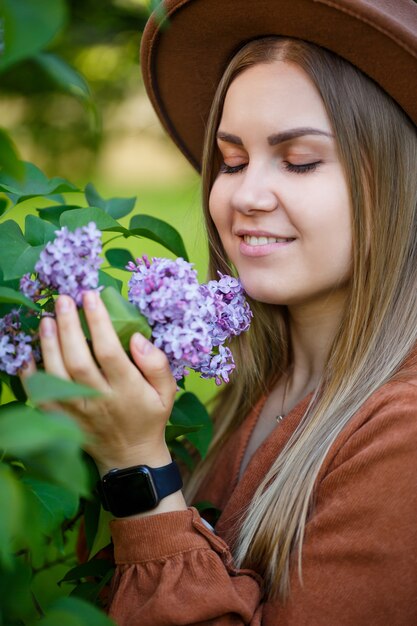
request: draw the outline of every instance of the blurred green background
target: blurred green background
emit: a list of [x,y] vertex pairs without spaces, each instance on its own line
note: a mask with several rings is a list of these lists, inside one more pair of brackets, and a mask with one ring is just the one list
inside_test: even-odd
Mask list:
[[[68,179],[82,189],[91,180],[102,197],[137,196],[135,212],[153,215],[167,221],[179,230],[185,242],[190,259],[194,262],[201,281],[205,280],[207,264],[206,238],[200,207],[200,178],[166,136],[149,103],[142,83],[139,65],[139,52],[141,35],[154,0],[68,0],[64,26],[47,47],[47,51],[58,55],[79,72],[87,82],[92,97],[87,99],[74,88],[73,94],[61,88],[34,59],[24,60],[2,74],[0,89],[0,126],[6,129],[15,143],[21,158],[31,161],[50,177],[60,176]],[[164,248],[147,240],[118,240],[110,245],[127,248],[135,255],[172,256]],[[196,393],[205,402],[215,394],[216,386],[210,381],[203,381],[192,373],[187,381],[187,389]],[[11,217],[22,224],[26,214],[43,205],[38,201],[25,201],[4,218]],[[128,274],[112,269],[112,274],[127,281]],[[71,202],[77,203],[77,194],[71,194]]]

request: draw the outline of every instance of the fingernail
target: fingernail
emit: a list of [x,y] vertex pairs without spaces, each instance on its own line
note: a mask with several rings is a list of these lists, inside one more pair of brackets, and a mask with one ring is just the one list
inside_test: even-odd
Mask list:
[[83,301],[85,308],[90,309],[88,310],[93,310],[97,308],[97,293],[94,291],[88,291],[83,294]]
[[54,332],[54,324],[51,318],[49,317],[45,317],[44,319],[43,317],[40,327],[40,332],[42,337],[49,337],[53,336]]
[[58,299],[57,304],[58,312],[62,313],[66,313],[70,310],[71,304],[71,299],[67,296],[60,296]]
[[138,333],[135,333],[133,337],[133,341],[135,346],[142,354],[146,354],[150,352],[152,350],[153,346],[151,342],[147,340],[144,336]]

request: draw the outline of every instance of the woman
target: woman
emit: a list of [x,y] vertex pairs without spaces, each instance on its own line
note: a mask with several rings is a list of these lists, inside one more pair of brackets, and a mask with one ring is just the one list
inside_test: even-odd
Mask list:
[[[216,414],[217,434],[210,453],[188,486],[188,501],[209,500],[223,511],[214,532],[186,502],[162,435],[176,392],[165,356],[139,335],[132,340],[133,366],[119,345],[100,300],[93,292],[85,295],[85,307],[100,371],[83,343],[73,302],[65,296],[58,300],[57,325],[49,318],[42,321],[42,350],[47,371],[97,387],[105,398],[71,410],[97,439],[91,450],[102,476],[103,502],[119,519],[111,523],[117,566],[110,612],[118,624],[232,624],[409,625],[417,623],[417,419],[417,111],[412,93],[416,86],[417,5],[410,0],[378,0],[220,2],[172,0],[166,4],[169,28],[152,21],[144,35],[142,63],[148,90],[160,117],[183,152],[196,166],[200,161],[203,126],[207,126],[204,154],[203,181],[212,271],[236,269],[252,302],[255,318],[248,338],[239,341],[239,368],[234,381],[222,394]],[[391,51],[382,68],[378,60],[382,49]],[[125,469],[148,465],[156,486],[145,469]],[[323,48],[335,51],[358,67]]]

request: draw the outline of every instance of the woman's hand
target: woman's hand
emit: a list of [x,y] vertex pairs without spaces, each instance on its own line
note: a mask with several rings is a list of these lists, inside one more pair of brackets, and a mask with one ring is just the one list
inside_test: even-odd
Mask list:
[[[71,414],[91,437],[86,449],[95,460],[101,475],[116,467],[121,468],[139,464],[145,464],[156,467],[172,462],[165,442],[164,429],[171,412],[177,388],[165,354],[140,334],[133,335],[130,342],[130,350],[134,363],[128,358],[114,330],[106,309],[98,293],[90,291],[84,294],[83,305],[91,336],[95,361],[88,346],[81,327],[75,303],[69,296],[59,296],[56,307],[56,321],[49,317],[42,319],[40,327],[41,346],[45,371],[56,376],[95,388],[103,396],[58,403],[54,403],[54,407]],[[36,370],[34,363],[22,373],[23,381]]]

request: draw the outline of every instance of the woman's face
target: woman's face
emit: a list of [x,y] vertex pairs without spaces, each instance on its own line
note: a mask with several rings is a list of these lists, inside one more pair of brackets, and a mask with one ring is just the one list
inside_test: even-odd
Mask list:
[[209,203],[210,213],[228,256],[236,268],[246,291],[253,299],[274,304],[295,305],[326,301],[345,292],[350,273],[352,250],[349,192],[337,151],[332,129],[319,93],[303,70],[294,64],[277,61],[270,64],[260,64],[246,70],[234,80],[227,93],[217,138],[222,164],[211,191]]

